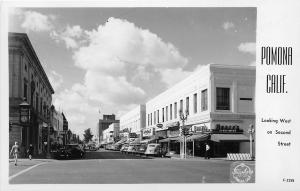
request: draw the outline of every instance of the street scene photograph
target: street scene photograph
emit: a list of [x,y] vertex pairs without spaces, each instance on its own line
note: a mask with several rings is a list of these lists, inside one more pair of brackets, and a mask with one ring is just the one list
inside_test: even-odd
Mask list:
[[255,183],[255,154],[256,142],[255,135],[256,39],[257,9],[253,7],[74,7],[42,7],[10,7],[8,17],[9,116],[9,184],[170,184],[211,183]]

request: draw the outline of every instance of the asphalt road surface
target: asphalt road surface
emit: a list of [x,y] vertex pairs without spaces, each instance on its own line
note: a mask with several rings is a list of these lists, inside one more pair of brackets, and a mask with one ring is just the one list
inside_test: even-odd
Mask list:
[[182,160],[166,158],[161,158],[147,159],[132,155],[127,155],[112,151],[103,151],[99,152],[86,152],[86,159],[76,160],[53,160],[50,162],[44,162],[33,168],[10,179],[10,184],[128,184],[151,183],[200,183],[204,182],[211,183],[229,183],[230,163],[231,162],[219,160]]

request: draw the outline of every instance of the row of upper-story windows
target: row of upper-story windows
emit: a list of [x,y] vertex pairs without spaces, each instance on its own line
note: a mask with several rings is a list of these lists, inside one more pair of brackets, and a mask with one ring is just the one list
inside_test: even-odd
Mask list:
[[[179,108],[177,107],[178,102],[171,103],[171,104],[161,108],[161,122],[160,120],[160,116],[159,114],[160,110],[156,110],[153,112],[147,114],[147,126],[155,125],[162,122],[162,123],[171,120],[179,118],[180,112],[191,114],[190,101],[190,97],[192,97],[193,101],[192,113],[194,114],[198,113],[198,95],[199,94],[195,93],[191,96],[189,96],[185,98],[185,111],[183,111],[184,101],[183,99],[179,100]],[[230,110],[230,88],[222,87],[217,87],[216,90],[216,110]],[[201,105],[200,103],[201,112],[207,111],[208,109],[208,93],[207,89],[205,89],[201,91]]]

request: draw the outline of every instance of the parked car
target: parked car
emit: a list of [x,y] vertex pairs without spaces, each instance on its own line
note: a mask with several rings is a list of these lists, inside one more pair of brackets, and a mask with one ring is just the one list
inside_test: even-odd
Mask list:
[[85,153],[82,147],[79,146],[81,145],[75,144],[67,144],[69,145],[65,145],[65,147],[62,147],[56,151],[54,157],[58,159],[66,159],[83,158],[85,154]]
[[147,144],[142,144],[139,146],[138,153],[138,154],[143,155],[144,155],[147,148]]
[[150,145],[149,143],[145,152],[145,155],[148,156],[154,156],[161,157],[165,157],[167,153],[161,150],[163,149],[161,148],[160,144],[151,143]]

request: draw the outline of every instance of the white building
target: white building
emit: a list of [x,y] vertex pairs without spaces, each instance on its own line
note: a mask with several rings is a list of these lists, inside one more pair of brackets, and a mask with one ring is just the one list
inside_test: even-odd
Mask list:
[[103,140],[107,142],[105,143],[112,143],[114,142],[114,138],[118,137],[119,133],[120,125],[119,123],[114,123],[110,124],[108,128],[103,131]]
[[[216,65],[207,65],[196,71],[190,76],[159,95],[152,99],[146,103],[146,128],[155,128],[156,134],[160,133],[162,137],[167,138],[168,144],[180,136],[179,125],[181,122],[179,114],[180,110],[184,113],[188,112],[188,116],[185,125],[191,129],[193,133],[198,135],[190,140],[199,142],[202,135],[204,141],[204,133],[209,136],[207,132],[211,132],[210,140],[212,141],[213,151],[215,155],[224,155],[225,152],[249,152],[249,142],[247,142],[249,135],[248,133],[249,125],[255,123],[255,67],[250,66]],[[162,128],[157,127],[158,123],[162,124]],[[172,149],[179,150],[177,147]],[[202,143],[199,143],[199,149]]]
[[145,121],[146,109],[144,104],[142,104],[128,112],[124,115],[120,117],[120,131],[123,132],[127,132],[134,133],[138,136],[142,135],[141,134],[141,132],[145,127]]

